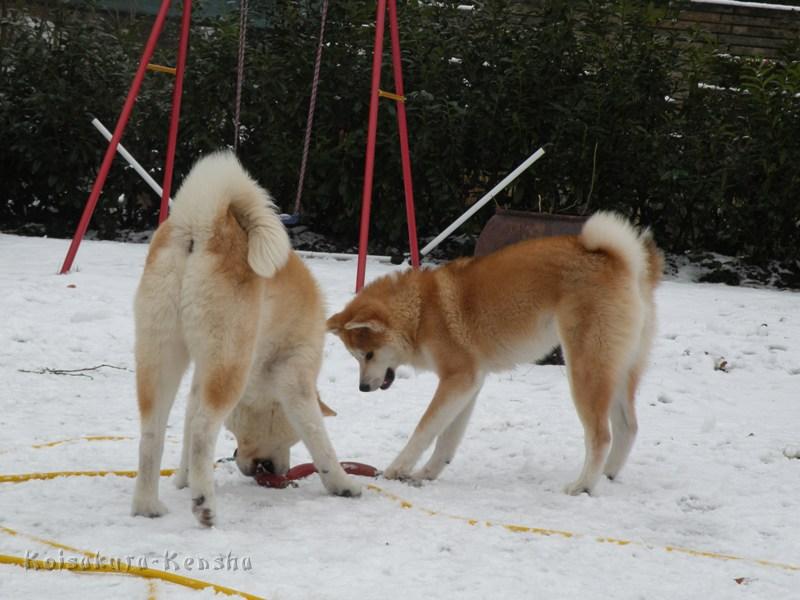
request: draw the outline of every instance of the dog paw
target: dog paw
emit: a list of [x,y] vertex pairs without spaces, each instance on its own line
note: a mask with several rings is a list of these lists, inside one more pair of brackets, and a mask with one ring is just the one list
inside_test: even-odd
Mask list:
[[331,485],[326,484],[326,487],[329,492],[334,495],[344,497],[358,497],[362,494],[361,485],[350,477],[345,477],[343,481],[330,484]]
[[441,473],[443,469],[439,468],[433,467],[426,465],[426,466],[416,471],[410,475],[410,479],[417,482],[426,481],[431,481],[437,479]]
[[188,470],[178,469],[175,473],[173,479],[173,483],[177,489],[185,489],[188,485]]
[[206,527],[211,527],[214,525],[215,517],[215,511],[210,502],[206,500],[205,496],[202,495],[192,499],[192,511],[199,523]]
[[393,463],[383,471],[383,476],[385,479],[404,480],[411,479],[411,468]]
[[569,495],[576,496],[586,492],[587,495],[591,495],[591,489],[584,481],[579,480],[565,486],[564,492]]
[[147,500],[134,499],[131,512],[132,516],[142,516],[150,518],[154,518],[162,516],[168,512],[166,505],[156,498]]
[[414,474],[401,478],[398,480],[404,483],[411,487],[421,488],[426,480],[418,477]]

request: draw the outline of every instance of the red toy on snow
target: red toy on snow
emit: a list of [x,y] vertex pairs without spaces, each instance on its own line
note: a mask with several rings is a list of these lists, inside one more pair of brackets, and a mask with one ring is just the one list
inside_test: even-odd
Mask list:
[[[304,463],[289,469],[285,475],[281,475],[263,471],[257,473],[254,478],[259,485],[272,488],[285,488],[295,481],[306,477],[318,471],[312,463]],[[347,474],[369,477],[376,477],[379,472],[376,468],[362,463],[354,462],[340,462],[341,465]]]

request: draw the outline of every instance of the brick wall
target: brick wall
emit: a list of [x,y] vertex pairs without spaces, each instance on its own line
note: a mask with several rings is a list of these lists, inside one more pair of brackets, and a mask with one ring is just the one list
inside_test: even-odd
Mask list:
[[736,5],[720,4],[709,2],[692,2],[691,8],[681,11],[677,19],[665,26],[669,28],[689,30],[694,28],[708,35],[712,42],[718,45],[719,51],[742,56],[752,56],[775,57],[779,54],[780,49],[800,39],[800,11],[781,9]]

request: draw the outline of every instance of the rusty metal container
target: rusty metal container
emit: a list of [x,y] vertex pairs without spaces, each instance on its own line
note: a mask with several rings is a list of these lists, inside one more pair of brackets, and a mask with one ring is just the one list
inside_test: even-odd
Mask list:
[[497,208],[494,214],[483,229],[476,243],[474,256],[483,256],[503,247],[526,239],[562,235],[573,235],[578,234],[588,217],[522,211]]

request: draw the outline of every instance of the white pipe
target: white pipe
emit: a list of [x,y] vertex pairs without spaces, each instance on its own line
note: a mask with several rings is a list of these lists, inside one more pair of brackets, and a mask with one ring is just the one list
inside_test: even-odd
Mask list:
[[463,214],[433,240],[424,247],[420,252],[421,256],[425,256],[437,246],[456,229],[493,198],[494,196],[505,188],[523,172],[546,153],[543,148],[539,148],[536,152],[529,157],[480,199],[476,202]]
[[[117,147],[117,151],[130,165],[151,188],[155,191],[159,198],[163,195],[163,189],[147,172],[124,147],[120,142]],[[93,118],[92,125],[110,142],[112,134],[97,118]],[[169,200],[170,207],[172,204],[172,197]]]
[[800,6],[773,4],[758,2],[754,2],[731,0],[689,0],[692,2],[700,2],[735,7],[761,8],[771,10],[800,11]]
[[[350,260],[355,260],[359,256],[356,254],[341,253],[329,252],[323,252],[300,250],[295,250],[295,253],[303,258],[316,259]],[[368,258],[376,260],[382,263],[390,263],[393,257],[380,255],[368,255]]]

